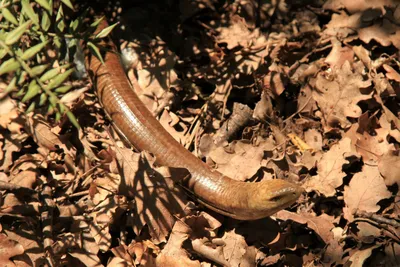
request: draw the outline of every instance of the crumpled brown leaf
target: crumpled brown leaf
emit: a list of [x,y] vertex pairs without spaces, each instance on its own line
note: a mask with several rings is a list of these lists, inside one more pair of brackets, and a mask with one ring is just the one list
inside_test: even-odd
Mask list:
[[350,64],[347,60],[340,69],[334,69],[330,79],[326,78],[324,73],[320,72],[316,78],[312,80],[315,89],[312,94],[322,112],[322,117],[328,126],[333,127],[339,126],[344,129],[352,126],[346,117],[358,118],[362,113],[361,109],[357,104],[359,101],[369,99],[371,98],[371,94],[362,92],[359,90],[371,86],[371,80],[364,80],[361,74],[353,72]]
[[0,265],[3,266],[15,266],[15,264],[9,259],[12,257],[23,254],[25,250],[24,249],[22,245],[17,242],[13,240],[8,238],[5,234],[0,234]]
[[379,171],[383,177],[385,182],[385,184],[389,186],[395,184],[393,183],[397,183],[400,188],[400,157],[396,151],[390,150],[385,153],[379,158],[378,167]]
[[131,223],[136,234],[139,235],[144,226],[148,225],[150,234],[153,239],[152,241],[157,244],[166,241],[166,236],[171,229],[177,217],[182,216],[185,205],[183,201],[184,197],[178,187],[168,177],[164,177],[158,172],[152,168],[152,164],[147,160],[145,156],[133,152],[129,149],[122,148],[118,148],[116,152],[121,176],[121,182],[119,186],[119,193],[131,197],[135,198],[136,215]]
[[346,175],[342,169],[344,164],[350,163],[347,158],[357,156],[353,150],[352,152],[351,141],[349,138],[344,138],[336,144],[331,147],[330,150],[323,155],[317,166],[318,168],[318,175],[314,176],[307,180],[305,184],[303,185],[306,190],[309,191],[315,190],[326,196],[334,196],[336,192],[335,189],[343,184],[343,179]]
[[200,267],[200,261],[194,261],[189,258],[189,254],[182,248],[184,241],[189,238],[190,229],[185,223],[178,220],[173,227],[172,232],[166,245],[162,251],[158,256],[156,260],[157,266],[173,267],[178,266],[196,267]]
[[370,166],[368,165],[364,165],[361,172],[356,173],[352,178],[350,182],[349,186],[345,186],[344,193],[344,199],[346,206],[343,210],[344,212],[344,216],[347,220],[351,221],[354,219],[353,214],[354,210],[359,210],[369,212],[376,212],[381,208],[377,204],[380,200],[388,198],[392,195],[388,190],[385,184],[384,180],[381,176],[377,167]]

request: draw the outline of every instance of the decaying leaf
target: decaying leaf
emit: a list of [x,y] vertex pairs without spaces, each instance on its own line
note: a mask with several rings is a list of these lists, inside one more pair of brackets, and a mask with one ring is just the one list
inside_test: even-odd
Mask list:
[[384,180],[380,174],[377,167],[365,165],[361,172],[355,174],[352,178],[350,182],[349,186],[345,186],[344,193],[344,199],[346,206],[344,209],[344,217],[350,221],[354,220],[353,219],[353,214],[354,210],[359,210],[369,212],[377,212],[380,208],[378,202],[383,199],[389,198],[391,195],[386,186]]
[[361,109],[357,104],[359,101],[369,99],[371,98],[371,94],[362,92],[362,90],[370,86],[371,82],[368,80],[364,80],[361,74],[353,72],[350,64],[347,60],[340,69],[333,69],[332,78],[327,80],[324,73],[319,73],[317,77],[313,81],[315,84],[315,89],[313,92],[313,97],[316,101],[322,112],[322,117],[330,127],[338,126],[344,128],[350,127],[350,123],[346,117],[357,118],[362,114]]
[[346,158],[357,156],[352,150],[350,138],[344,138],[337,144],[333,145],[329,151],[323,155],[317,166],[318,170],[318,175],[312,177],[307,180],[304,186],[307,191],[315,190],[327,196],[331,196],[335,195],[335,189],[343,184],[343,179],[346,175],[343,169],[344,165],[351,162]]
[[153,242],[158,243],[166,241],[166,236],[171,229],[177,217],[183,214],[184,203],[182,200],[182,195],[177,186],[167,177],[162,177],[160,173],[153,169],[151,164],[145,157],[133,152],[128,149],[121,148],[117,150],[117,158],[121,172],[121,182],[119,186],[119,191],[121,195],[134,196],[137,216],[133,217],[132,225],[136,234],[139,234],[144,226],[148,225],[150,233],[153,239]]
[[22,245],[17,242],[13,240],[8,238],[5,234],[0,234],[0,265],[3,266],[15,266],[15,264],[9,259],[12,257],[23,254],[25,250],[24,249]]
[[400,186],[400,156],[394,151],[390,150],[385,153],[379,158],[378,167],[380,173],[383,177],[386,185],[390,186],[396,183]]

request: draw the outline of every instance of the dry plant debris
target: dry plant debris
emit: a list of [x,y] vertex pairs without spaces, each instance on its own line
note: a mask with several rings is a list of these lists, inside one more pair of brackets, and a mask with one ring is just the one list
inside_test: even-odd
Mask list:
[[50,116],[25,114],[26,105],[3,93],[9,79],[3,75],[0,84],[0,266],[7,266],[267,266],[400,266],[400,157],[399,153],[400,135],[400,6],[397,0],[249,1],[179,0],[156,4],[126,1],[117,7],[100,2],[110,21],[118,20],[122,23],[115,31],[115,40],[122,40],[121,49],[127,58],[127,74],[142,100],[174,138],[221,172],[237,180],[253,182],[278,177],[302,184],[306,191],[296,205],[269,218],[250,222],[234,221],[204,208],[174,182],[175,174],[184,171],[155,165],[151,155],[130,150],[112,129],[88,84],[81,82],[81,88],[64,96],[62,102],[73,111],[83,129],[78,131],[65,119],[56,125]]

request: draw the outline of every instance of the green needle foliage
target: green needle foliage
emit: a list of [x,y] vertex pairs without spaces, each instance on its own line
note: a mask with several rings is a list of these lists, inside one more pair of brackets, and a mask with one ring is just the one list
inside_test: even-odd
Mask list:
[[39,108],[47,107],[47,115],[54,115],[57,121],[65,114],[76,128],[80,127],[73,113],[60,101],[60,97],[73,87],[68,82],[75,67],[71,63],[77,49],[77,45],[81,43],[102,60],[100,50],[96,44],[103,38],[107,36],[115,25],[109,27],[94,35],[95,29],[102,19],[90,22],[87,18],[87,10],[78,16],[75,10],[71,0],[0,0],[0,79],[7,82],[6,92],[27,105],[26,112],[34,112]]

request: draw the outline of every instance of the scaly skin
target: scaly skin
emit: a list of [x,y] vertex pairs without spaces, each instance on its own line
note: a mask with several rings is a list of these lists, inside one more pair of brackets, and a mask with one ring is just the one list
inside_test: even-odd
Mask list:
[[[214,211],[233,218],[243,220],[254,220],[269,216],[276,212],[289,206],[295,202],[303,191],[301,187],[279,179],[252,183],[237,181],[223,175],[219,172],[211,168],[183,147],[169,134],[144,105],[133,90],[122,67],[118,53],[112,52],[117,50],[110,39],[107,44],[109,50],[104,56],[105,62],[104,66],[95,56],[86,55],[86,65],[93,82],[96,88],[98,97],[106,112],[117,129],[136,149],[148,151],[156,157],[156,162],[163,166],[186,168],[192,176],[182,179],[182,185],[192,192],[201,203]],[[98,31],[108,25],[104,22],[99,26]]]

